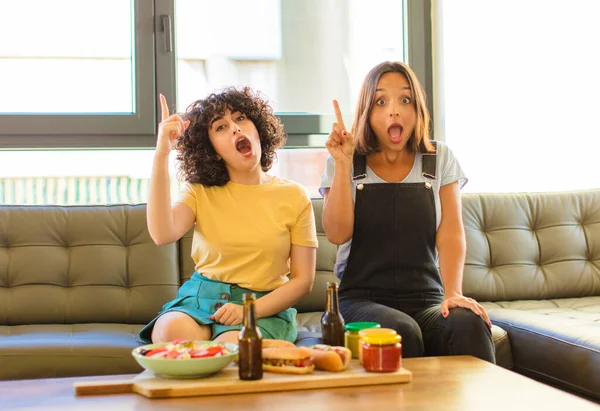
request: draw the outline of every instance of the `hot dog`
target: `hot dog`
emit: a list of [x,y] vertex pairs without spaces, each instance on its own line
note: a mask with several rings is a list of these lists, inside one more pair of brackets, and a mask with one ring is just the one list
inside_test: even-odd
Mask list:
[[263,370],[269,372],[295,374],[307,374],[313,371],[315,367],[313,361],[308,352],[308,350],[300,348],[267,348],[262,350],[263,364]]
[[348,348],[339,346],[331,346],[323,344],[318,344],[306,349],[313,359],[316,368],[322,370],[336,372],[342,371],[346,369],[350,362],[352,354]]

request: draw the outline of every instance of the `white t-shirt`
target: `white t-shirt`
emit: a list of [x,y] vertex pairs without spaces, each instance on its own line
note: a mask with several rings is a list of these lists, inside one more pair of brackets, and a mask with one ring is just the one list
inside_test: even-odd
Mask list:
[[[468,180],[456,158],[445,143],[437,141],[436,170],[436,179],[432,181],[427,179],[422,176],[422,161],[423,157],[422,153],[417,152],[415,158],[412,170],[402,182],[390,184],[416,183],[430,181],[432,185],[436,210],[436,229],[438,228],[441,220],[441,207],[439,195],[440,187],[454,182],[458,180],[460,189],[466,184]],[[339,277],[343,274],[349,254],[352,238],[339,247],[334,270],[335,274]],[[320,189],[319,190],[323,197],[326,188],[330,188],[333,180],[335,167],[333,158],[330,156],[327,161],[326,168],[321,179]],[[353,188],[352,191],[353,200],[355,199],[356,189],[356,185],[360,183],[366,184],[373,183],[388,183],[379,177],[367,166],[366,169],[366,178],[356,181],[352,181]],[[354,174],[352,169],[351,173]]]

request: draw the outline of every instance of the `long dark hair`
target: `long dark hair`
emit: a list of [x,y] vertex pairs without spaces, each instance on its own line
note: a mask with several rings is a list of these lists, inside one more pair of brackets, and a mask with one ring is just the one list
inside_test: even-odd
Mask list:
[[410,86],[417,118],[414,130],[408,141],[406,146],[410,151],[431,152],[435,150],[430,141],[430,115],[426,103],[426,95],[415,74],[409,66],[401,62],[393,62],[387,61],[377,65],[368,73],[363,82],[359,95],[355,116],[355,120],[352,130],[353,135],[356,140],[356,150],[359,154],[364,155],[380,151],[378,140],[370,124],[369,117],[374,103],[377,85],[382,75],[388,73],[399,73],[405,76]]

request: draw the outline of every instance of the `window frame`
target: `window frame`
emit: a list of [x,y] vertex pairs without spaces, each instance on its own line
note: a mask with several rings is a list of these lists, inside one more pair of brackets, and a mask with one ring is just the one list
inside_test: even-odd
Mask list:
[[[155,134],[159,108],[158,93],[162,93],[174,105],[177,100],[175,37],[176,32],[174,28],[175,0],[156,0],[152,3],[142,0],[135,0],[135,58],[134,62],[136,77],[135,91],[136,111],[133,115],[0,115],[0,149],[82,149],[105,148],[124,149],[128,148],[149,149],[155,147],[156,138]],[[429,108],[433,119],[434,111],[432,64],[432,45],[431,0],[397,0],[404,2],[404,59],[413,69],[425,88]],[[287,148],[312,147],[323,147],[324,144],[315,145],[311,135],[328,135],[335,120],[333,114],[297,113],[275,113],[281,118],[288,136]],[[170,30],[163,30],[163,15],[171,22]],[[171,35],[171,52],[166,49],[167,35]],[[344,115],[348,124],[352,124],[352,116]]]
[[432,41],[433,37],[432,32],[432,0],[405,0],[406,18],[404,26],[406,30],[404,35],[407,53],[405,57],[407,63],[415,73],[425,91],[427,101],[427,105],[431,118],[431,138],[434,136],[436,114],[435,110],[437,106],[434,97],[433,52]]

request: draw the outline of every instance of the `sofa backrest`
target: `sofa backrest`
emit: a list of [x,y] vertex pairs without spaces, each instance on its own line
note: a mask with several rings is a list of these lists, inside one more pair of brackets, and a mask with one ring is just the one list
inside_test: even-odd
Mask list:
[[600,189],[559,193],[503,194],[466,194],[462,196],[463,214],[467,243],[467,253],[464,273],[463,290],[465,294],[481,301],[539,300],[600,295]]
[[[600,295],[600,190],[581,191],[558,193],[514,194],[464,194],[462,198],[467,250],[463,284],[463,293],[480,301],[506,301],[526,299],[532,300]],[[322,199],[313,199],[320,247],[318,251],[316,281],[312,292],[297,305],[299,311],[313,311],[319,307],[323,310],[325,301],[325,282],[335,280],[333,269],[337,248],[326,239],[321,223]]]
[[[104,322],[144,324],[154,317],[164,303],[174,298],[180,284],[192,275],[195,268],[190,256],[192,232],[187,233],[179,242],[158,247],[152,241],[147,230],[144,205],[120,205],[116,206],[0,206],[0,325]],[[465,294],[482,301],[532,300],[600,295],[600,189],[577,192],[532,194],[467,194],[462,196],[467,249],[463,288]],[[326,281],[337,281],[333,273],[337,247],[327,240],[321,224],[322,199],[313,199],[319,241],[316,278],[312,292],[295,305],[299,312],[322,311],[325,304]]]
[[116,323],[143,324],[154,317],[164,302],[175,297],[179,282],[179,264],[176,244],[159,247],[154,244],[146,230],[145,205],[119,206],[0,206],[0,325],[29,324]]

